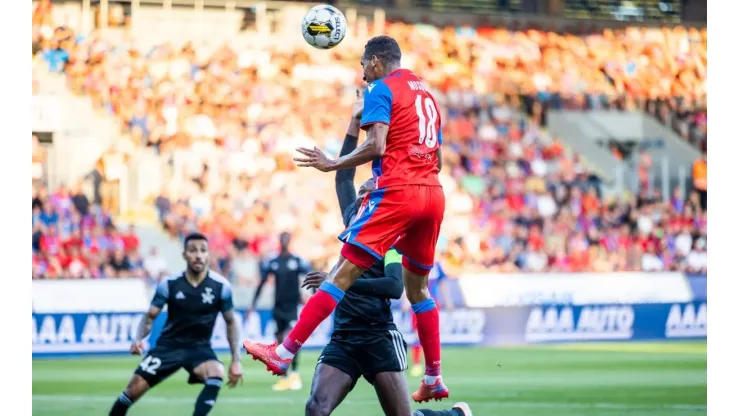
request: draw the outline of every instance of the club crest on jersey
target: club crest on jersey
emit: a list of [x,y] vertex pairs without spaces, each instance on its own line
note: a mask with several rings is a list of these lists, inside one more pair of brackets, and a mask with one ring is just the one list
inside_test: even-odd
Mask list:
[[431,161],[432,158],[430,153],[429,152],[429,148],[423,145],[415,146],[412,145],[409,152],[412,157],[416,157],[420,159],[423,159],[427,161]]
[[208,287],[206,288],[205,289],[205,293],[201,294],[202,298],[202,302],[205,304],[212,304],[215,297],[215,296],[212,292],[212,288]]
[[287,264],[287,267],[292,271],[296,270],[298,265],[295,259],[290,259]]

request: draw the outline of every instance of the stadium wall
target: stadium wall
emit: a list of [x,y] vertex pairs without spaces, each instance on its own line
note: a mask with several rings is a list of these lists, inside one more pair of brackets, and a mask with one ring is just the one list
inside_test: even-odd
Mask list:
[[[704,296],[690,294],[691,299],[687,301],[649,302],[611,302],[575,303],[570,301],[553,303],[535,301],[549,298],[529,298],[529,304],[523,304],[473,308],[467,307],[441,311],[441,334],[444,345],[474,345],[495,346],[561,342],[634,341],[707,338],[706,276],[681,276],[689,289],[701,286],[699,279],[704,281]],[[32,316],[32,349],[34,357],[45,357],[113,353],[125,353],[134,339],[136,329],[145,309],[141,307],[141,287],[141,282],[114,280],[104,281],[72,281],[73,289],[65,292],[67,300],[61,304],[35,299],[54,295],[50,290],[34,290],[34,310]],[[237,309],[237,317],[243,336],[270,342],[274,339],[275,328],[269,310],[260,310],[248,316],[245,309]],[[331,319],[326,319],[305,345],[309,348],[320,348],[328,342],[332,328]],[[408,342],[416,341],[409,313],[396,308],[393,318]],[[119,299],[131,298],[132,308],[126,311],[120,302],[106,312],[96,299],[105,298],[105,292],[116,292]],[[217,350],[226,351],[228,347],[224,322],[220,317],[214,330],[213,345]],[[166,310],[155,320],[149,342],[150,346],[155,345],[167,316]],[[630,285],[625,283],[622,292],[630,293]],[[645,298],[634,290],[636,300]],[[67,309],[74,304],[74,310],[60,310],[57,306]],[[667,293],[682,294],[677,290],[672,292],[665,287]],[[550,276],[557,281],[566,276]],[[653,279],[652,275],[642,275],[644,279]],[[86,304],[90,306],[89,311],[84,311]],[[58,281],[55,286],[66,283]]]

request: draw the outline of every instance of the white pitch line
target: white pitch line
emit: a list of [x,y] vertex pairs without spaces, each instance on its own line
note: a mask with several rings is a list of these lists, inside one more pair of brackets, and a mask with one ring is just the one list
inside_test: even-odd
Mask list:
[[[586,403],[536,402],[524,401],[492,401],[488,402],[476,402],[474,407],[499,408],[548,408],[571,409],[599,409],[622,410],[649,410],[706,411],[707,405],[679,404],[653,405],[633,405],[621,403],[610,403],[604,402]],[[226,397],[218,399],[217,403],[226,404],[305,404],[305,399],[285,397],[281,398],[257,397],[245,397],[239,398]],[[111,402],[115,399],[114,395],[110,396],[78,395],[32,395],[33,401],[62,403],[63,402]],[[146,397],[142,399],[141,404],[160,404],[185,403],[190,404],[195,400],[195,396],[191,397],[175,396],[177,397]],[[356,400],[348,399],[343,403],[354,404],[377,404],[377,400]]]

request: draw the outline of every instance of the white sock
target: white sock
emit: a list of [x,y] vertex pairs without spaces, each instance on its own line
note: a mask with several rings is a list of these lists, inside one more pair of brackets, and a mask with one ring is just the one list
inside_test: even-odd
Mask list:
[[276,352],[279,357],[283,360],[288,359],[293,359],[295,355],[289,351],[281,344],[276,348]]
[[425,375],[424,378],[424,383],[427,385],[432,385],[436,383],[438,379],[441,379],[441,375]]

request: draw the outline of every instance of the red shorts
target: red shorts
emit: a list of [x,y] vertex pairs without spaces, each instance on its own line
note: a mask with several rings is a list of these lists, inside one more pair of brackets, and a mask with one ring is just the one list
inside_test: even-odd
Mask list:
[[404,267],[418,274],[426,274],[434,265],[435,250],[445,209],[445,199],[442,186],[406,185],[375,190],[366,195],[355,219],[339,237],[346,244],[342,251],[343,256],[359,267],[368,268],[377,260],[382,260],[387,251],[392,247],[402,254]]

